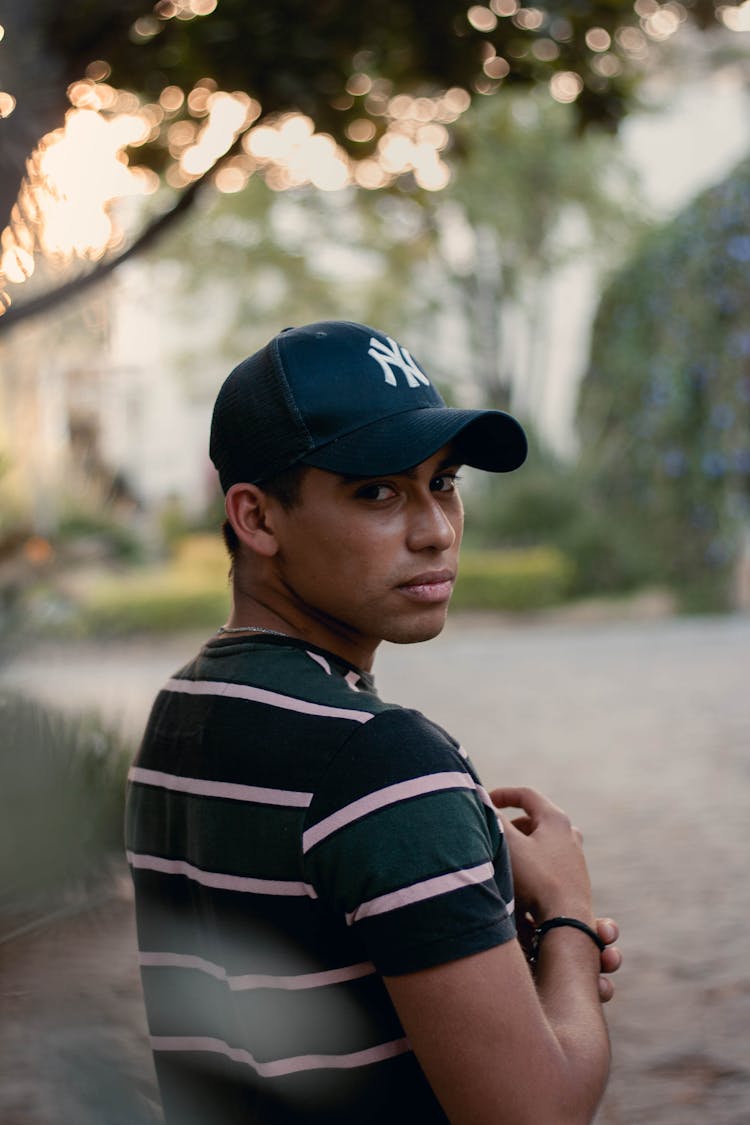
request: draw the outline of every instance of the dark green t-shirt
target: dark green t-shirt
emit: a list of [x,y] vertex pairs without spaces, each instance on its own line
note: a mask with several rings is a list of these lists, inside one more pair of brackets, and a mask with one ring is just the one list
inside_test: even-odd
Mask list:
[[141,971],[155,1061],[167,1125],[238,1125],[310,1122],[446,1122],[400,1026],[381,976],[420,970],[490,948],[515,936],[508,855],[492,804],[457,742],[417,712],[381,701],[369,676],[321,649],[277,635],[217,636],[159,693],[129,779],[126,821],[127,849],[135,886]]

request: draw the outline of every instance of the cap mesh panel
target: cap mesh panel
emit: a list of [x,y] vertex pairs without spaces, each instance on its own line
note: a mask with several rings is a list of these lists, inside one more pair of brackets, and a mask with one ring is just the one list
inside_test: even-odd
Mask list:
[[239,481],[255,483],[272,476],[296,462],[312,447],[312,439],[293,402],[278,355],[276,340],[238,365],[230,374],[220,390],[214,409],[211,429],[210,456],[218,471],[224,491]]

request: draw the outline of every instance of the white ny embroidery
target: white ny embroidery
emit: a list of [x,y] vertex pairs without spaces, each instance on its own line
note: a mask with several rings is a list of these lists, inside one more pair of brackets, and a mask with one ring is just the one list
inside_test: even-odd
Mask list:
[[391,385],[397,385],[397,380],[393,368],[400,368],[403,372],[410,387],[417,387],[419,383],[430,385],[429,380],[417,366],[407,349],[400,346],[391,337],[386,337],[389,347],[377,338],[371,337],[368,354],[379,363],[385,376],[385,381]]

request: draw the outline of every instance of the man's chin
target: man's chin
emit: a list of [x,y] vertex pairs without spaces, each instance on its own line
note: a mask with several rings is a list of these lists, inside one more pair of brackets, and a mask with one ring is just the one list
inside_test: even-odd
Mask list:
[[441,611],[426,615],[419,620],[414,620],[406,622],[402,621],[393,624],[381,639],[394,644],[413,644],[433,639],[441,633],[446,623],[447,613],[447,604]]

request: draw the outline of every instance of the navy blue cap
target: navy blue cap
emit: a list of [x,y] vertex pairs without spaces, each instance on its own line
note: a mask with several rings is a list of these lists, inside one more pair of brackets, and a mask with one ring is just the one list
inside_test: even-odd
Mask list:
[[365,325],[340,321],[325,321],[283,331],[253,355],[234,368],[219,391],[212,419],[210,453],[225,492],[237,482],[259,483],[298,462],[345,475],[370,476],[400,472],[422,462],[446,444],[453,441],[458,461],[490,472],[506,472],[518,468],[526,458],[527,444],[522,427],[511,415],[498,410],[450,409],[407,349],[388,336]]

